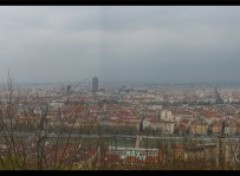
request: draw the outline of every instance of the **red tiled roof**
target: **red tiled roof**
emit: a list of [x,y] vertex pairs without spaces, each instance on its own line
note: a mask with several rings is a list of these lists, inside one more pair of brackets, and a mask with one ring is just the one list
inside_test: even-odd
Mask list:
[[173,115],[176,115],[174,116],[179,115],[193,115],[193,113],[185,110],[177,109],[175,110],[171,110]]
[[114,162],[112,163],[116,162],[114,163],[118,162],[122,162],[124,161],[120,159],[118,155],[110,154],[105,154],[104,159],[105,162]]
[[140,160],[136,157],[130,156],[132,157],[127,157],[126,160],[127,163],[143,163],[143,160]]
[[204,110],[202,109],[197,111],[199,112],[199,113],[208,118],[220,118],[223,116],[221,114],[215,111]]

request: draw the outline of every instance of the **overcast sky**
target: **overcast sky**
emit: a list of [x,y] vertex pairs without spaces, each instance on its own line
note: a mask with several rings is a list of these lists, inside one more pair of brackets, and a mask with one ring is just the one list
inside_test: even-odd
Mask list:
[[43,7],[31,6],[25,7],[1,6],[0,11],[0,79],[5,80],[8,68],[17,82],[65,82],[80,81],[97,75],[100,80],[113,81],[131,81],[166,82],[188,82],[235,81],[240,82],[240,7],[202,6],[179,7],[156,6],[152,7],[136,6],[103,7],[99,6],[68,6]]

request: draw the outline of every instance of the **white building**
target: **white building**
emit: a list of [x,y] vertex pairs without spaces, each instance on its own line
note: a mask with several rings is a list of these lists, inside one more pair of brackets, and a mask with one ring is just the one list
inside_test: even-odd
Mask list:
[[161,113],[161,120],[163,121],[170,122],[174,122],[174,116],[173,116],[171,111],[165,110],[164,109]]

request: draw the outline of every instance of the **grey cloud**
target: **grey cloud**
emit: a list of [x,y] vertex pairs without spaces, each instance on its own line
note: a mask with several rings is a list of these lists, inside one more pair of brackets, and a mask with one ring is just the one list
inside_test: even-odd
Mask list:
[[240,81],[238,66],[240,62],[239,52],[240,38],[239,7],[159,7],[113,7],[109,6],[103,7],[79,7],[0,7],[0,79],[5,76],[8,68],[12,71],[18,81],[32,81],[37,82],[66,80],[77,81],[97,75],[103,80],[150,81],[212,81],[216,80],[231,81]]

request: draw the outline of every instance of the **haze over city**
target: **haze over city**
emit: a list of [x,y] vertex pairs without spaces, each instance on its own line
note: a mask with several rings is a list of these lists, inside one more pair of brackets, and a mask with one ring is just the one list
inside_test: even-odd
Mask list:
[[112,7],[108,6],[102,7],[98,6],[86,7],[6,7],[2,6],[0,10],[1,49],[0,54],[0,79],[5,80],[8,68],[17,82],[56,82],[79,81],[96,75],[103,81],[116,81],[169,82],[240,82],[240,71],[238,67],[240,63],[239,54],[240,35],[239,34],[240,26],[238,22],[240,15],[239,7],[176,7],[172,6],[152,7]]
[[75,6],[35,7],[0,7],[0,147],[0,170],[142,170],[240,170],[240,77],[239,60],[240,28],[238,21],[240,17],[239,7],[211,7],[137,6],[120,6]]

